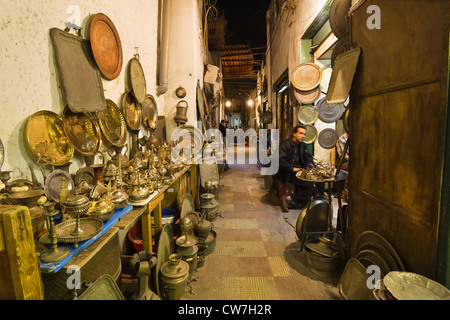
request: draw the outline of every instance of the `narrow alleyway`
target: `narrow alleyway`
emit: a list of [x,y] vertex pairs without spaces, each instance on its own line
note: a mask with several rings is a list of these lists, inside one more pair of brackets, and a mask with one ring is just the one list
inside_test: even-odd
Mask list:
[[[295,230],[295,223],[300,210],[291,210],[287,213],[282,213],[277,196],[264,190],[264,178],[260,176],[258,166],[246,164],[231,164],[230,170],[221,173],[220,187],[218,198],[221,207],[222,217],[218,217],[213,223],[217,238],[214,252],[206,257],[206,261],[203,267],[199,268],[191,284],[192,291],[186,293],[183,299],[188,300],[331,300],[341,299],[337,287],[339,277],[320,277],[308,269],[305,253],[300,251],[300,247]],[[243,145],[236,147],[237,153],[245,151]]]

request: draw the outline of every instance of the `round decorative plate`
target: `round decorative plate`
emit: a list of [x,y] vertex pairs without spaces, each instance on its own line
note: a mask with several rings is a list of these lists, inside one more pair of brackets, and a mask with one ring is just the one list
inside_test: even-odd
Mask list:
[[140,130],[141,122],[141,116],[142,112],[141,107],[139,103],[132,92],[130,91],[123,96],[122,103],[122,108],[126,123],[131,130]]
[[314,102],[319,98],[321,91],[321,90],[320,86],[317,86],[317,87],[311,90],[307,91],[302,91],[294,88],[294,94],[298,102],[302,104],[310,104]]
[[312,63],[302,63],[296,67],[292,73],[291,81],[295,88],[299,89],[297,90],[307,91],[311,90],[315,88],[320,84],[322,76],[322,72],[320,68],[316,64]]
[[90,41],[93,54],[98,67],[103,76],[107,79],[110,80],[117,78],[121,71],[123,62],[123,58],[121,42],[119,35],[112,21],[104,13],[98,13],[91,18],[89,27]]
[[153,121],[156,126],[158,115],[157,105],[155,100],[153,96],[149,94],[147,94],[142,105],[142,120],[145,126],[148,123],[144,120],[148,118],[149,118],[149,120]]
[[136,57],[130,60],[129,65],[129,76],[130,88],[139,103],[142,104],[146,97],[147,92],[146,91],[146,81],[144,72],[139,60],[139,56],[137,54]]
[[329,128],[325,128],[327,129],[324,129],[319,133],[318,140],[320,146],[325,149],[330,149],[334,148],[335,145],[339,138],[339,136],[336,131],[336,130]]
[[326,97],[324,97],[318,102],[317,106],[318,116],[320,120],[326,123],[331,123],[335,122],[340,119],[345,109],[344,104],[333,104],[331,105],[326,103]]
[[307,144],[311,144],[312,143],[316,140],[317,136],[317,129],[312,125],[305,125],[305,126],[307,130],[304,142]]
[[41,156],[45,156],[48,161],[47,164],[55,166],[61,166],[68,163],[73,156],[75,148],[65,134],[63,128],[63,123],[61,117],[57,114],[51,111],[38,111],[27,119],[24,131],[24,141],[30,153],[30,157],[36,162]]
[[297,115],[300,122],[305,125],[308,124],[313,124],[317,119],[318,115],[317,111],[315,107],[311,105],[305,105],[301,107],[300,108]]
[[46,177],[45,183],[45,187],[44,189],[49,200],[59,203],[59,196],[61,189],[61,184],[62,178],[65,178],[69,191],[74,190],[74,183],[69,173],[62,170],[56,169]]
[[99,150],[101,143],[101,132],[97,121],[91,118],[85,113],[75,113],[71,111],[69,107],[65,107],[62,115],[63,129],[65,134],[77,151],[84,155],[88,155],[89,156],[95,154]]
[[99,123],[101,130],[106,139],[113,145],[118,147],[122,147],[125,143],[127,138],[127,134],[126,123],[123,115],[118,106],[111,100],[107,99],[107,111],[98,112]]

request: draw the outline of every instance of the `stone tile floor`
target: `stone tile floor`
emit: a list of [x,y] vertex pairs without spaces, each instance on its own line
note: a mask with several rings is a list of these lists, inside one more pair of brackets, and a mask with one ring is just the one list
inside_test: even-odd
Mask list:
[[204,266],[198,269],[190,285],[191,291],[185,294],[182,300],[341,300],[337,287],[340,275],[330,276],[318,276],[308,268],[305,252],[302,252],[295,230],[296,219],[301,210],[297,209],[284,214],[280,208],[279,201],[275,195],[264,190],[264,179],[256,165],[230,165],[230,170],[221,173],[220,187],[217,197],[221,207],[222,217],[218,217],[213,223],[213,227],[217,234],[216,246],[214,252],[206,257]]

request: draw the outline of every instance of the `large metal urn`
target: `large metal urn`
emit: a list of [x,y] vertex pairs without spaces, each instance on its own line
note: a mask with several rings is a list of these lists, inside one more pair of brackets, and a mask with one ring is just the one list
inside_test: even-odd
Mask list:
[[169,261],[162,265],[161,268],[162,294],[162,298],[168,300],[180,300],[183,296],[185,292],[185,288],[187,284],[189,276],[189,266],[187,262],[183,261],[181,255],[175,253],[169,256]]

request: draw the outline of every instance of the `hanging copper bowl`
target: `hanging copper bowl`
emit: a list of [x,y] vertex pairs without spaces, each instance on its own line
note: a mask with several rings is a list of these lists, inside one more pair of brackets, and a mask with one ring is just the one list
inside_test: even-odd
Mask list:
[[123,58],[121,42],[119,35],[112,21],[104,13],[98,13],[91,18],[89,26],[89,33],[92,51],[99,70],[106,79],[111,80],[117,78],[121,71],[123,62]]
[[107,99],[106,101],[108,106],[107,110],[102,112],[98,112],[99,124],[104,136],[111,144],[115,146],[120,147],[124,146],[126,141],[127,135],[126,123],[123,115],[118,106],[111,100]]
[[142,113],[141,107],[134,95],[130,90],[129,92],[125,93],[122,99],[122,108],[123,114],[125,118],[126,123],[131,130],[140,130]]
[[90,156],[96,153],[100,149],[101,143],[101,134],[98,122],[85,113],[73,113],[68,106],[63,110],[62,119],[64,132],[77,151],[84,155]]
[[302,63],[295,68],[292,73],[291,80],[293,86],[299,90],[308,91],[312,90],[317,87],[320,83],[322,75],[322,72],[319,66],[314,63]]
[[68,163],[73,156],[75,148],[65,134],[63,128],[63,123],[61,117],[57,114],[51,111],[38,111],[29,117],[26,122],[24,130],[24,141],[31,158],[36,162],[40,157],[45,156],[48,160],[47,164],[55,166],[61,166]]

